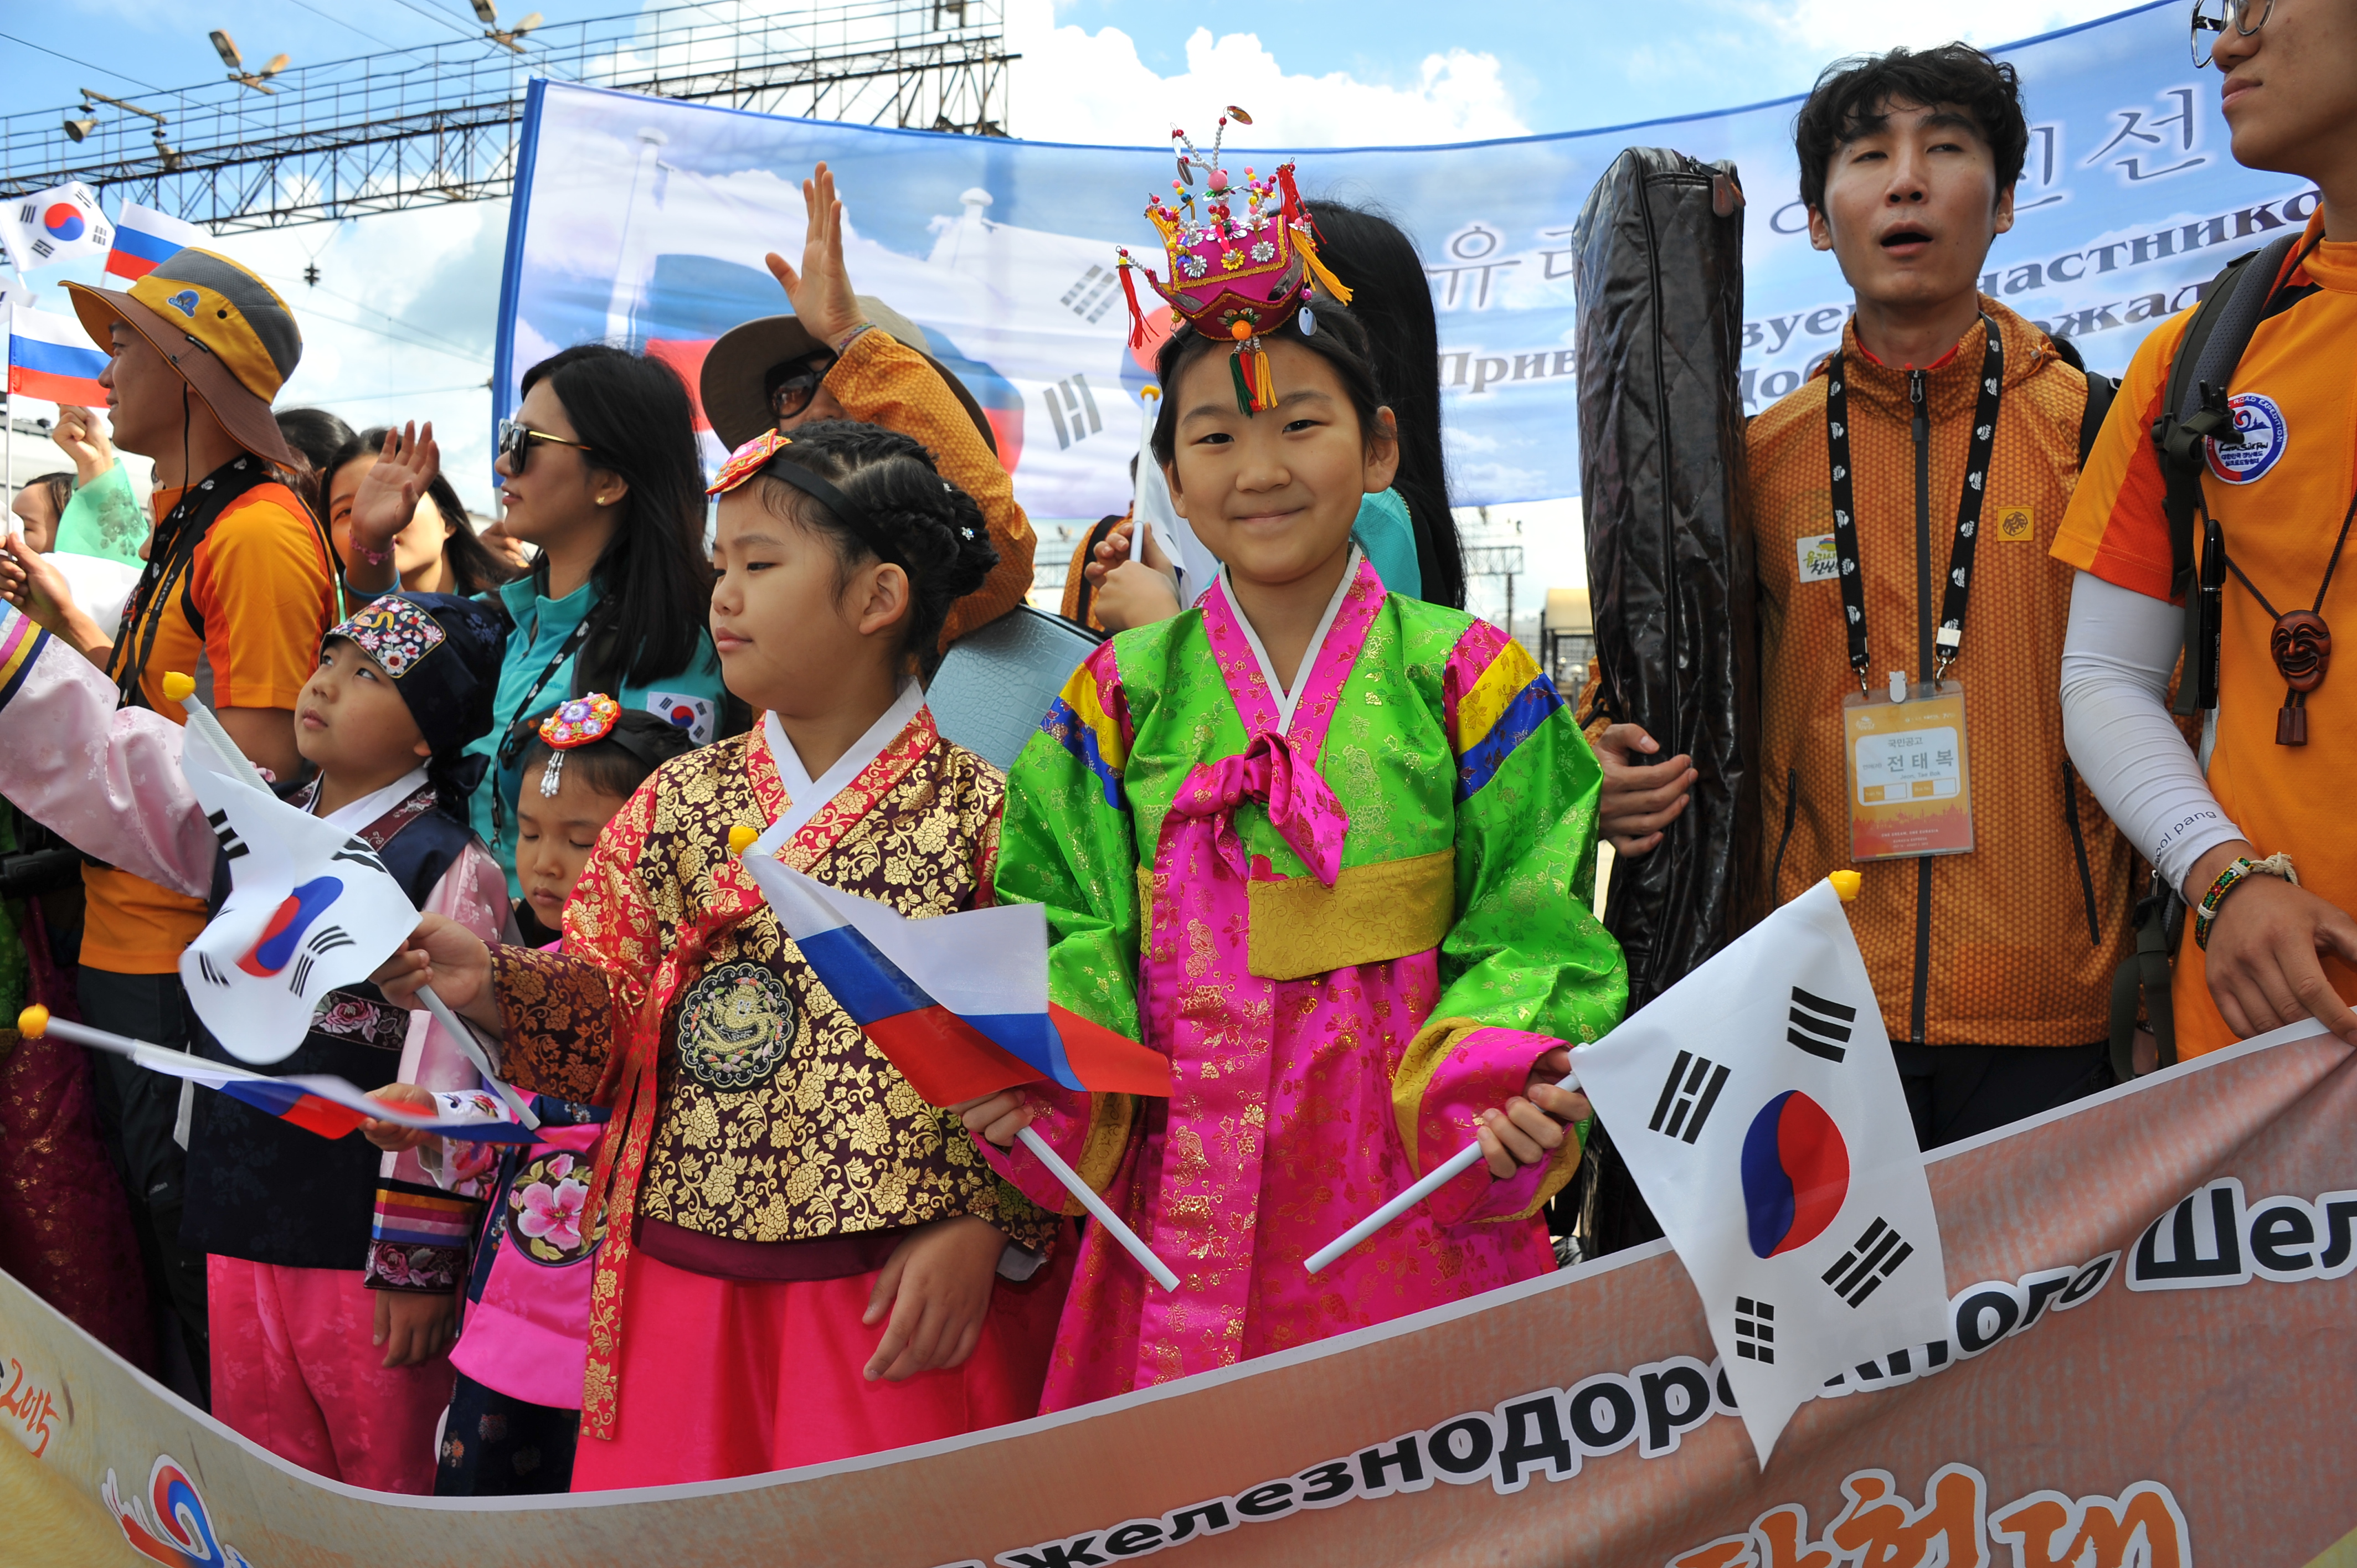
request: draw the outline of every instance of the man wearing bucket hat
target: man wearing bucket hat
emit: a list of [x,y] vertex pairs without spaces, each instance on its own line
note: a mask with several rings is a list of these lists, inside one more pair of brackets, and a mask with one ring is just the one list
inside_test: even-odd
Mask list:
[[[261,278],[210,251],[183,248],[124,292],[67,284],[82,327],[112,355],[103,375],[115,445],[153,459],[156,522],[148,559],[105,662],[125,704],[151,708],[178,723],[184,711],[162,693],[167,671],[194,674],[199,693],[248,757],[285,779],[299,771],[293,710],[335,611],[330,551],[316,521],[280,476],[303,465],[276,426],[270,403],[301,355],[301,337],[290,309]],[[182,950],[205,925],[205,904],[112,867],[89,865],[80,986],[81,1013],[95,1027],[186,1049],[189,1026],[177,967]],[[108,1057],[98,1061],[101,1129],[124,1176],[154,1280],[177,1316],[200,1391],[208,1367],[205,1255],[180,1244],[185,1132],[175,1082]]]
[[765,259],[787,293],[793,313],[742,323],[720,338],[706,355],[699,379],[699,398],[715,434],[733,451],[763,434],[824,419],[847,419],[881,426],[918,439],[933,453],[942,475],[974,499],[984,513],[999,561],[979,589],[954,604],[939,639],[940,648],[1015,607],[1031,586],[1035,536],[997,455],[994,434],[977,401],[958,378],[924,350],[924,331],[875,297],[854,295],[843,258],[843,210],[830,170],[822,163],[803,188],[809,217],[802,268],[799,273],[776,252]]

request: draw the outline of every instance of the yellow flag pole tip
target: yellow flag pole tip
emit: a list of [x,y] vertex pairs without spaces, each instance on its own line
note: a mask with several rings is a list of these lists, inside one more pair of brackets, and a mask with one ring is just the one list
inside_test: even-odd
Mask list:
[[192,677],[187,673],[177,671],[169,671],[163,677],[162,690],[167,701],[183,702],[194,693],[196,684]]
[[1861,886],[1861,874],[1855,870],[1840,870],[1830,873],[1828,877],[1841,901],[1845,903],[1854,902],[1857,896]]
[[728,836],[729,852],[732,858],[741,858],[759,838],[759,832],[751,827],[740,824],[731,827]]
[[21,1011],[17,1022],[18,1032],[26,1038],[38,1039],[44,1036],[50,1021],[50,1012],[46,1006],[37,1004],[27,1006]]

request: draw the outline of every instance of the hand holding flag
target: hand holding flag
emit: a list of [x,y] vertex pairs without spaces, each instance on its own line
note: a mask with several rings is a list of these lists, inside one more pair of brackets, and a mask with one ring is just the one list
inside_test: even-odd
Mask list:
[[[1048,1001],[1046,916],[1036,904],[990,908],[915,921],[883,905],[831,888],[767,855],[747,854],[758,836],[750,827],[732,828],[729,843],[814,972],[873,1043],[930,1103],[943,1107],[1046,1079],[1071,1090],[1168,1096],[1168,1058]],[[1176,1291],[1179,1280],[1044,1140],[1026,1125],[1017,1136],[1165,1290]]]
[[414,1131],[468,1142],[528,1145],[537,1135],[521,1125],[495,1096],[479,1091],[443,1092],[431,1095],[431,1108],[377,1101],[342,1078],[327,1075],[270,1077],[54,1017],[38,1004],[22,1011],[16,1026],[27,1039],[48,1036],[124,1057],[150,1070],[209,1088],[326,1138],[339,1138],[373,1122],[392,1122]]

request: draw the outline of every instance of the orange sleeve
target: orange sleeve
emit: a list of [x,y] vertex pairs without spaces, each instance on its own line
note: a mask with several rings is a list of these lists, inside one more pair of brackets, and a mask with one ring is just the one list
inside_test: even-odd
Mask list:
[[214,707],[293,710],[297,695],[317,664],[319,646],[329,623],[330,585],[326,557],[311,522],[273,499],[258,499],[227,510],[210,530],[195,565],[195,597],[203,618],[206,652],[212,672]]
[[931,450],[941,473],[973,499],[982,510],[999,559],[981,587],[952,605],[939,641],[943,650],[959,637],[1003,615],[1022,602],[1032,585],[1035,534],[1015,495],[1011,477],[975,428],[963,405],[920,354],[880,328],[870,328],[854,340],[827,378],[827,385],[850,417],[908,435]]
[[2161,413],[2170,361],[2192,312],[2188,310],[2164,323],[2148,335],[2134,357],[2081,474],[2050,553],[2054,557],[2112,584],[2159,599],[2171,599],[2173,557],[2163,505],[2165,485],[2150,431]]

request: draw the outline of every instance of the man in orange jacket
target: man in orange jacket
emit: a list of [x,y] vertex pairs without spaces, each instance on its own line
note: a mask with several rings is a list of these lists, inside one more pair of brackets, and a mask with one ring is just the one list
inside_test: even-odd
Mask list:
[[[1824,73],[1794,126],[1813,243],[1834,253],[1857,300],[1839,350],[1749,426],[1748,446],[1762,635],[1761,843],[1748,877],[1755,918],[1846,865],[1864,873],[1852,922],[1874,982],[1923,1148],[1954,1141],[2067,1101],[2106,1084],[2109,979],[2126,949],[2133,856],[2067,760],[2056,690],[2072,574],[2046,555],[2075,484],[2087,382],[2042,330],[1975,289],[1991,242],[2008,228],[2028,139],[2014,70],[1961,44],[1840,62]],[[1647,854],[1680,811],[1695,775],[1686,757],[1651,761],[1659,743],[1623,723],[1603,735],[1601,827],[1621,854]]]

